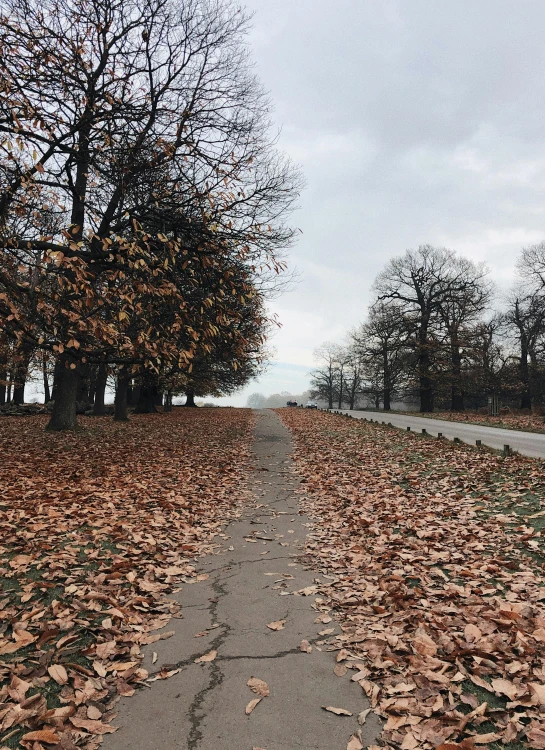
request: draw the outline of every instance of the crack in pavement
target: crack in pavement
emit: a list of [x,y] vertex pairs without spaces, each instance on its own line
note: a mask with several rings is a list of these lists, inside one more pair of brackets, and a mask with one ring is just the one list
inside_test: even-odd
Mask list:
[[[270,654],[217,655],[213,662],[208,663],[211,667],[217,663],[243,660],[276,659],[292,655],[297,655],[306,656],[305,652],[301,651],[300,647],[296,647]],[[151,673],[149,677],[152,678],[158,674],[164,669],[172,670],[190,666],[195,663],[196,659],[203,655],[201,650],[184,659],[174,663],[163,664],[160,669],[155,672]],[[215,639],[210,644],[210,650],[216,650],[223,644],[221,639]],[[322,638],[307,639],[309,645],[313,646],[324,639]],[[201,692],[203,695],[209,692],[210,687],[208,684]],[[328,649],[322,649],[324,652]],[[194,701],[192,706],[196,703]]]
[[[224,675],[216,660],[209,663],[209,682],[195,696],[189,708],[188,714],[190,723],[190,730],[188,740],[188,750],[197,750],[199,744],[202,739],[201,724],[207,713],[201,708],[209,692],[213,691],[223,683]],[[211,600],[208,609],[212,623],[216,622],[217,609],[220,599],[228,593],[225,588],[220,582],[218,578],[212,582],[212,588],[217,597]],[[211,650],[219,650],[229,635],[232,627],[225,623],[220,626],[221,630],[211,643]]]

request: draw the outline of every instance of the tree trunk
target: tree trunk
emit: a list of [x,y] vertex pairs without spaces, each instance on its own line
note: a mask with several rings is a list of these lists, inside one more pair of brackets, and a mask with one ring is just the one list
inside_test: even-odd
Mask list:
[[55,391],[55,397],[53,409],[51,417],[46,429],[52,431],[73,430],[77,428],[77,422],[76,407],[79,382],[79,374],[77,366],[71,367],[69,362],[65,360],[59,360],[59,367],[56,374]]
[[93,410],[93,415],[98,416],[105,414],[105,389],[106,389],[108,373],[106,365],[102,363],[98,368],[95,384],[95,390]]
[[389,411],[391,408],[391,393],[389,388],[385,386],[383,393],[383,407],[385,411]]
[[47,369],[47,356],[46,352],[42,352],[42,373],[43,377],[44,397],[44,404],[48,404],[51,399],[49,383]]
[[[0,349],[0,407],[6,404],[7,383],[8,371],[8,367],[7,352],[5,355]],[[2,346],[3,341],[0,339],[0,346]]]
[[82,366],[82,371],[80,377],[80,384],[78,396],[78,402],[82,402],[91,406],[94,404],[98,366],[94,365],[92,366],[87,364]]
[[79,381],[77,397],[77,402],[91,405],[90,404],[89,393],[89,384],[92,376],[92,372],[95,368],[86,363],[80,363],[78,367],[79,375]]
[[543,398],[543,392],[542,388],[537,355],[535,350],[532,346],[529,353],[530,362],[529,369],[529,389],[532,401],[532,409],[536,410],[536,406],[541,405]]
[[328,393],[328,407],[329,409],[333,409],[333,393],[331,388]]
[[53,380],[53,386],[51,398],[54,402],[56,400],[57,386],[60,381],[63,365],[61,361],[58,358],[55,362]]
[[528,350],[523,339],[521,343],[520,372],[520,375],[523,386],[521,397],[521,409],[531,409],[532,405],[532,401],[530,389],[530,383],[528,359]]
[[434,393],[432,381],[430,375],[430,370],[429,353],[424,351],[419,354],[419,375],[420,397],[420,413],[433,412],[434,406]]
[[377,394],[374,399],[375,403],[375,409],[378,410],[380,409],[380,398]]
[[418,364],[419,380],[420,402],[420,413],[433,412],[434,406],[434,394],[433,383],[430,374],[430,368],[431,366],[428,337],[429,319],[428,317],[421,325],[418,336]]
[[140,384],[133,384],[131,391],[131,399],[128,404],[136,407],[140,400],[141,393],[142,387]]
[[184,405],[186,407],[196,407],[196,404],[194,399],[195,395],[192,391],[187,391],[186,394],[186,401]]
[[389,411],[391,408],[391,395],[390,378],[388,357],[388,353],[387,349],[383,349],[383,402],[385,411]]
[[457,340],[454,337],[451,341],[451,410],[455,412],[460,412],[464,411],[464,396],[462,388],[461,367],[461,357],[459,345]]
[[9,375],[7,389],[6,403],[10,403],[11,401],[12,387],[13,385],[14,373],[13,367],[11,367],[9,371]]
[[17,405],[23,405],[25,389],[32,349],[27,344],[23,344],[15,352],[14,382],[13,393],[13,402]]
[[130,379],[130,376],[124,368],[120,368],[117,380],[115,399],[115,404],[114,421],[128,421],[128,416],[127,411],[128,401],[127,397]]
[[166,395],[164,407],[164,411],[167,412],[171,412],[172,410],[172,391],[169,390]]
[[13,390],[13,403],[16,405],[24,405],[24,400],[25,382],[19,377],[15,382]]
[[134,388],[132,380],[130,377],[127,386],[127,405],[131,407],[134,403]]
[[157,389],[156,386],[142,385],[140,387],[139,398],[135,410],[135,414],[143,414],[158,413],[155,405],[157,393]]

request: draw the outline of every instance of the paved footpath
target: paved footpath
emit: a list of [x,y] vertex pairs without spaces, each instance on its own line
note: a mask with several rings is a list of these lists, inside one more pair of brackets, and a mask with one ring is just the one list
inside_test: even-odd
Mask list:
[[[272,411],[259,412],[254,446],[255,464],[253,487],[257,507],[249,507],[227,529],[220,554],[201,559],[199,568],[209,579],[192,585],[184,585],[178,596],[182,606],[183,619],[170,621],[167,630],[177,629],[175,636],[148,647],[144,663],[151,676],[164,666],[182,671],[168,679],[158,681],[119,703],[118,732],[104,737],[103,750],[324,750],[345,750],[351,735],[361,729],[363,746],[374,743],[378,730],[377,718],[370,713],[364,726],[360,728],[355,717],[369,705],[359,684],[350,681],[351,670],[343,678],[334,675],[335,653],[325,651],[319,631],[337,624],[315,623],[318,612],[313,609],[314,596],[291,595],[322,578],[319,573],[303,569],[296,559],[303,548],[309,519],[298,513],[296,490],[298,480],[290,470],[290,435]],[[246,684],[252,676],[265,681],[271,690],[248,717],[244,712],[248,703],[257,697]],[[338,716],[323,710],[321,706],[336,706],[353,712],[353,717]],[[215,661],[195,663],[195,659],[216,649]],[[266,624],[285,619],[284,630],[272,631]],[[314,644],[311,654],[299,650],[303,638]],[[154,650],[158,658],[152,663]]]
[[355,418],[372,420],[386,423],[390,422],[394,426],[406,429],[408,425],[413,430],[420,432],[424,428],[431,435],[437,436],[438,432],[442,433],[444,438],[451,439],[457,437],[463,442],[475,445],[475,440],[480,439],[483,445],[502,450],[506,444],[512,449],[523,455],[535,458],[545,458],[545,434],[520,431],[422,417],[417,415],[412,416],[383,412],[342,410],[341,413],[350,415]]

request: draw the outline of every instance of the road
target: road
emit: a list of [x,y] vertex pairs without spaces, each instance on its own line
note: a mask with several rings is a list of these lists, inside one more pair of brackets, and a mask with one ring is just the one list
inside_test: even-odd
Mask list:
[[348,414],[355,418],[371,420],[385,423],[389,422],[396,427],[404,429],[410,426],[412,430],[420,432],[424,429],[432,436],[436,436],[440,431],[445,438],[452,440],[455,436],[465,443],[475,445],[476,440],[481,440],[482,444],[495,449],[503,450],[505,445],[509,445],[511,449],[523,455],[535,458],[545,458],[545,434],[542,434],[448,421],[422,417],[417,415],[412,416],[383,412],[343,410],[339,413]]
[[[364,747],[375,743],[380,728],[378,717],[371,713],[361,728],[356,719],[358,713],[370,706],[360,685],[350,680],[350,674],[335,676],[336,653],[327,651],[327,634],[340,628],[334,619],[325,627],[316,601],[316,582],[322,580],[321,572],[305,569],[298,559],[304,548],[309,520],[299,512],[297,490],[300,480],[291,470],[291,437],[274,412],[259,412],[254,447],[254,471],[251,486],[254,500],[243,508],[241,517],[216,538],[221,547],[217,554],[198,560],[201,582],[184,586],[178,595],[184,619],[169,622],[169,630],[175,622],[176,634],[147,648],[144,665],[153,679],[163,669],[174,673],[169,679],[161,679],[119,703],[118,732],[104,737],[103,750],[264,750],[345,750],[351,736],[360,732]],[[271,691],[248,716],[245,707],[259,697],[246,684],[251,677],[266,681]],[[351,716],[338,716],[323,710],[322,706],[339,706],[351,712]],[[300,649],[303,639],[313,645],[310,654]],[[274,630],[266,625],[284,621],[281,630]],[[212,660],[195,661],[204,655],[215,655]]]

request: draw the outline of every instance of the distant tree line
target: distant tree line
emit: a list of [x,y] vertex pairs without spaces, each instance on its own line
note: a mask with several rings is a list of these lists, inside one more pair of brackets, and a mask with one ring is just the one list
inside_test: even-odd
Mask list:
[[485,407],[491,398],[509,406],[529,410],[545,406],[545,242],[521,250],[517,265],[518,278],[508,295],[495,304],[497,296],[486,267],[459,256],[450,250],[425,245],[389,261],[373,284],[373,300],[366,320],[348,333],[346,343],[326,343],[315,352],[318,365],[312,374],[312,396],[327,403],[330,408],[355,408],[359,404],[389,410],[395,401],[416,404],[422,413],[444,408],[457,412]]
[[270,104],[249,63],[245,37],[249,20],[231,0],[122,0],[5,0],[0,11],[0,406],[9,399],[21,404],[29,376],[41,378],[46,400],[54,399],[49,429],[74,429],[79,404],[103,414],[106,383],[116,383],[116,419],[126,419],[128,402],[141,412],[153,411],[161,400],[168,408],[174,393],[186,393],[189,406],[196,396],[229,394],[260,371],[269,321],[263,300],[278,287],[286,267],[282,256],[295,234],[286,221],[300,188],[300,174],[277,150],[269,134]]
[[308,401],[311,394],[307,391],[300,394],[293,394],[287,391],[282,392],[272,394],[268,396],[258,392],[252,393],[247,400],[247,406],[250,408],[260,409],[267,408],[278,408],[286,406],[288,400],[298,402],[296,403],[305,405]]

